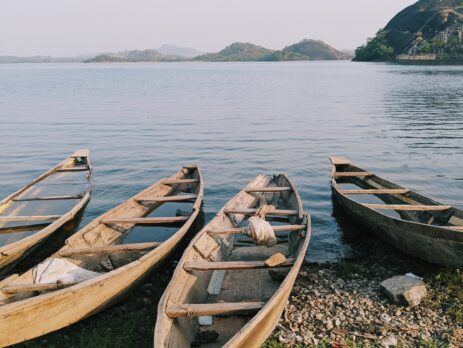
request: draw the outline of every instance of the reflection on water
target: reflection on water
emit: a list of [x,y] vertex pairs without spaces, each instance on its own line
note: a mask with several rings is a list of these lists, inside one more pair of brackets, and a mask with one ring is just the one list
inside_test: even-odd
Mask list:
[[185,163],[200,162],[205,180],[205,220],[211,219],[220,207],[257,174],[288,173],[299,189],[305,208],[312,213],[313,237],[308,256],[313,260],[331,259],[350,250],[343,242],[339,225],[332,215],[329,155],[349,156],[358,165],[393,181],[444,202],[462,207],[463,187],[462,161],[463,157],[463,94],[462,83],[463,67],[404,66],[342,62],[297,62],[289,63],[67,64],[32,64],[0,65],[0,145],[7,150],[0,153],[0,197],[4,197],[78,148],[90,147],[95,168],[95,184],[93,198],[86,210],[81,226],[163,176],[169,176]]

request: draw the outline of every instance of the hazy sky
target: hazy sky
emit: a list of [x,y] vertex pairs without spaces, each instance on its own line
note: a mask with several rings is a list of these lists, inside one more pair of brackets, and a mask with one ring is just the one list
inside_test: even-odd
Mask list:
[[155,48],[165,43],[191,47],[204,51],[216,51],[235,41],[248,41],[271,48],[278,49],[305,38],[321,39],[338,48],[355,48],[387,23],[392,16],[405,7],[415,2],[414,0],[190,0],[13,0],[0,0],[0,55],[47,55],[62,56],[140,48],[138,49]]

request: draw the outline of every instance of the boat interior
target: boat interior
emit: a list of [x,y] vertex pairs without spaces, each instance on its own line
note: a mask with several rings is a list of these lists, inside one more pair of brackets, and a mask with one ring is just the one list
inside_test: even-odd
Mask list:
[[32,235],[49,225],[73,208],[91,189],[91,167],[87,157],[70,157],[70,160],[64,164],[55,168],[41,180],[15,195],[0,204],[0,247],[13,243]]
[[[67,239],[64,246],[56,253],[52,257],[66,260],[86,270],[101,273],[105,273],[126,265],[138,259],[153,250],[171,237],[188,221],[195,210],[200,210],[201,206],[203,185],[199,167],[195,166],[183,167],[184,168],[170,178],[161,180],[96,219]],[[64,285],[34,284],[33,268],[24,274],[9,281],[0,282],[0,305],[17,301],[43,293],[60,289]]]
[[342,157],[331,157],[333,168],[332,172],[333,188],[346,197],[371,209],[377,210],[384,214],[394,218],[441,227],[445,227],[457,231],[463,231],[463,212],[451,206],[444,205],[429,198],[395,184],[379,177],[352,164],[352,162]]
[[[242,191],[224,206],[219,213],[200,233],[190,246],[180,262],[181,275],[175,279],[168,290],[168,304],[165,310],[168,317],[173,318],[167,346],[221,347],[245,325],[250,321],[253,317],[277,291],[291,268],[299,252],[307,233],[308,217],[303,214],[300,198],[286,175],[276,175],[272,177],[260,176],[255,179]],[[248,219],[255,214],[256,209],[265,205],[273,206],[265,218],[273,227],[278,242],[270,247],[256,244],[255,240],[242,233],[248,225]],[[280,264],[271,269],[265,264],[266,259],[278,253],[285,255]],[[182,283],[175,283],[178,278]]]

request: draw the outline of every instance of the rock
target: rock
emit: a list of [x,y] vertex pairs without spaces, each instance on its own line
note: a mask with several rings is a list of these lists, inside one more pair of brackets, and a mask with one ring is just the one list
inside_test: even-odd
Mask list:
[[383,338],[380,343],[382,347],[387,348],[396,347],[398,343],[398,340],[393,336],[388,336],[384,338]]
[[401,276],[397,276],[386,280],[381,283],[380,287],[387,297],[391,299],[395,303],[397,303],[411,307],[416,307],[427,294],[425,283],[421,279],[411,276],[403,275]]

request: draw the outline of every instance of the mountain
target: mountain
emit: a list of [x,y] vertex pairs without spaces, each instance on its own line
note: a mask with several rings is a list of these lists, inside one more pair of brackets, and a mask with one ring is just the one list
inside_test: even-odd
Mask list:
[[216,53],[211,53],[198,56],[194,58],[194,60],[201,61],[218,62],[241,61],[258,61],[262,57],[269,55],[274,51],[260,46],[249,43],[245,43],[235,42],[228,46],[222,50]]
[[315,60],[332,60],[349,59],[349,56],[333,48],[322,41],[304,39],[298,43],[288,46],[281,50],[273,50],[269,49],[249,43],[234,43],[219,52],[202,55],[194,58],[193,60],[222,62],[227,61],[292,61]]
[[318,40],[313,40],[305,39],[297,43],[286,47],[281,51],[286,52],[290,52],[308,57],[312,60],[341,60],[350,59],[349,56],[337,50],[331,46],[322,41]]
[[155,50],[160,53],[165,55],[178,56],[186,58],[193,58],[199,55],[203,54],[203,52],[197,50],[192,48],[175,46],[176,45],[174,45],[165,44]]
[[[421,55],[428,55],[430,59],[445,60],[463,58],[463,0],[421,0],[404,9],[391,19],[382,31],[378,32],[376,36],[368,41],[366,45],[360,47],[356,56],[356,60],[375,60],[378,56],[378,47],[382,54],[386,48],[392,53],[387,56],[391,59],[398,55],[414,56]],[[360,59],[362,58],[373,58],[371,59]]]
[[145,50],[127,50],[115,53],[107,53],[91,58],[84,61],[88,63],[99,62],[163,62],[182,61],[186,58],[175,55],[165,55],[160,53],[156,50],[152,49]]

